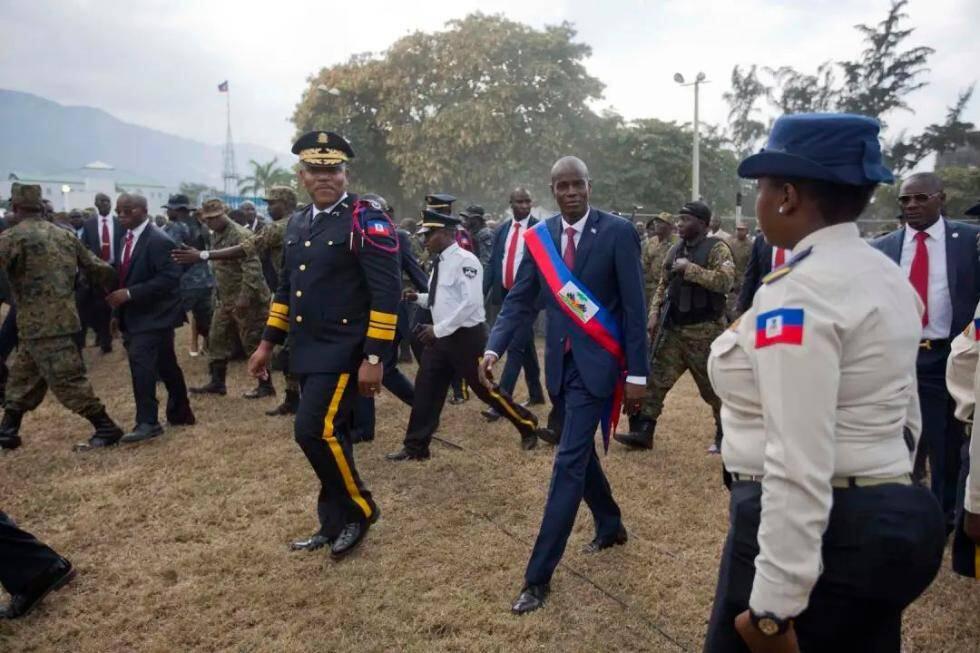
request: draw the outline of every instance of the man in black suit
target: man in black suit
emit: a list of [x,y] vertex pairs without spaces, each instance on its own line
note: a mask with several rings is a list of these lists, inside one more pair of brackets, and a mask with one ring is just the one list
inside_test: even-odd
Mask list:
[[738,297],[736,307],[739,316],[751,307],[755,293],[762,284],[764,278],[774,269],[782,265],[792,257],[792,251],[781,248],[774,248],[768,243],[763,235],[759,234],[754,240]]
[[122,438],[122,442],[137,442],[161,435],[164,431],[158,420],[158,405],[156,397],[156,383],[158,378],[164,382],[168,392],[166,415],[170,425],[189,425],[196,422],[190,406],[185,381],[174,352],[174,329],[185,321],[179,288],[182,268],[170,258],[176,243],[149,221],[146,200],[143,196],[122,194],[117,201],[117,213],[122,227],[126,232],[118,259],[120,288],[107,296],[107,302],[114,309],[129,357],[136,408],[136,428]]
[[75,576],[75,570],[69,561],[27,532],[20,529],[4,512],[0,510],[0,585],[11,597],[9,605],[0,609],[0,617],[10,619],[23,617],[36,607],[46,595],[61,588]]
[[[492,250],[487,268],[484,272],[484,294],[491,306],[501,306],[509,291],[515,283],[517,270],[525,254],[523,237],[527,230],[539,222],[531,214],[532,198],[525,188],[517,188],[511,192],[509,200],[513,218],[504,222],[496,228],[493,239]],[[540,369],[534,339],[534,319],[530,319],[517,330],[509,344],[504,367],[500,376],[499,388],[509,395],[513,394],[520,371],[524,370],[529,396],[526,406],[544,404],[544,394],[540,379]],[[501,417],[492,408],[481,412],[491,422]]]
[[923,332],[917,360],[918,391],[922,416],[922,433],[916,455],[913,476],[920,480],[925,476],[925,461],[928,456],[932,490],[946,514],[948,523],[952,524],[964,431],[954,416],[955,404],[947,389],[945,372],[951,348],[951,338],[962,332],[973,319],[980,296],[980,259],[977,254],[980,229],[972,225],[949,221],[943,214],[945,196],[941,179],[933,173],[916,173],[903,181],[898,198],[906,225],[874,241],[873,245],[902,267],[927,309],[923,317]]
[[[111,263],[118,259],[124,230],[120,225],[118,217],[111,214],[111,200],[105,193],[98,193],[95,198],[97,214],[85,220],[82,229],[81,239],[91,252],[104,261]],[[95,332],[97,342],[104,354],[112,351],[112,340],[110,328],[111,309],[105,301],[106,295],[101,288],[93,287],[87,289],[79,304],[83,309],[80,314],[83,338],[89,327]]]

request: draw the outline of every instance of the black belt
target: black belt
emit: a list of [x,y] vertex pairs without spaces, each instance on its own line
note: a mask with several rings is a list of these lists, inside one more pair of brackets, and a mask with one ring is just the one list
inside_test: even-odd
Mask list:
[[919,348],[930,351],[934,348],[949,347],[951,341],[948,339],[922,339],[919,344]]

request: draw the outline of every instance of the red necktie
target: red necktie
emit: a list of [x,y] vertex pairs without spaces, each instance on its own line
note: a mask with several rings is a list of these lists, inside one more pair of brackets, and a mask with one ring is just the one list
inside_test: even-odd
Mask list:
[[774,265],[774,269],[784,265],[786,257],[786,249],[777,247],[775,250]]
[[122,288],[130,265],[132,252],[133,236],[132,231],[127,231],[122,261],[121,263],[119,276],[120,286]]
[[926,241],[928,234],[920,231],[916,233],[914,237],[917,242],[915,252],[911,264],[909,279],[913,287],[919,295],[925,307],[922,317],[922,327],[928,326],[928,290],[929,268],[929,259]]
[[503,285],[505,289],[510,289],[514,283],[514,267],[518,242],[520,238],[520,231],[521,227],[520,223],[515,221],[513,225],[513,234],[508,248],[505,266],[505,273]]
[[111,240],[108,228],[108,218],[104,216],[101,220],[102,225],[101,234],[101,257],[103,261],[110,261],[111,255]]
[[[563,254],[563,261],[570,272],[574,269],[576,248],[575,241],[576,230],[572,227],[568,227],[565,231],[567,238],[567,242]],[[571,338],[566,338],[564,351],[567,352],[571,350]]]

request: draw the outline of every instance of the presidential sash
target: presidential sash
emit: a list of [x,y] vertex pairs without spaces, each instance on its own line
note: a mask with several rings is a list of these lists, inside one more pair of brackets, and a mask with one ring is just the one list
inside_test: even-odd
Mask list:
[[524,238],[527,250],[533,258],[557,304],[570,320],[590,338],[609,353],[619,363],[620,373],[605,415],[601,422],[604,447],[608,451],[610,435],[616,430],[623,400],[626,374],[626,366],[620,326],[614,317],[582,283],[577,279],[565,264],[548,230],[546,222],[541,222],[525,232]]

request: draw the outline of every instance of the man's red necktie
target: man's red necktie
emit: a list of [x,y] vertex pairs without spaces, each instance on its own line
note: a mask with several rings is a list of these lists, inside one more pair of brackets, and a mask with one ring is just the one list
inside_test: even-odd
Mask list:
[[775,249],[774,264],[773,268],[777,268],[785,264],[786,256],[786,249],[778,247]]
[[505,272],[503,285],[505,289],[510,289],[514,284],[514,276],[515,272],[514,268],[517,249],[520,238],[520,231],[521,227],[520,223],[515,221],[513,224],[513,234],[508,247],[507,256],[505,266]]
[[122,288],[131,262],[133,239],[133,235],[132,231],[127,231],[123,255],[120,267],[119,276],[120,287]]
[[108,227],[108,218],[104,216],[101,220],[102,225],[101,232],[101,259],[104,261],[109,262],[111,257],[111,240]]
[[[575,241],[576,230],[572,227],[568,227],[565,231],[567,238],[566,245],[563,254],[563,261],[570,272],[574,269],[576,248]],[[564,351],[567,352],[571,350],[571,338],[566,338]]]
[[926,242],[929,234],[920,231],[915,234],[916,246],[910,269],[909,278],[911,284],[920,296],[925,307],[922,317],[922,327],[927,326],[929,321],[928,312],[929,257]]

